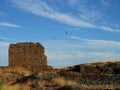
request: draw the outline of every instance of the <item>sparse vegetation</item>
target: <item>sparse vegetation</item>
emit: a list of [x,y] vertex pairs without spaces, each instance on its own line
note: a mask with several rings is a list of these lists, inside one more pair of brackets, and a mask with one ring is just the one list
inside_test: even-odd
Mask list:
[[[75,70],[76,66],[74,66],[70,68],[71,70],[67,69],[62,69],[58,70],[55,72],[48,71],[35,73],[29,72],[29,71],[24,69],[24,68],[19,67],[14,69],[12,66],[8,71],[5,67],[5,69],[0,68],[1,72],[0,73],[1,80],[0,81],[0,90],[36,90],[49,90],[49,88],[51,88],[50,90],[56,90],[63,87],[70,87],[74,86],[76,87],[80,87],[80,90],[106,90],[120,90],[120,76],[119,72],[120,68],[120,63],[114,62],[108,62],[102,63],[104,62],[100,63],[96,63],[90,64],[86,67],[88,68],[87,70],[93,69],[94,71],[94,68],[96,69],[96,65],[100,67],[97,67],[98,70],[103,68],[104,71],[104,67],[107,70],[112,69],[114,69],[110,70],[112,73],[109,74],[108,72],[104,73],[101,73],[102,71],[99,73],[85,73],[87,72],[82,73],[79,71],[78,70],[78,66],[77,64],[77,70]],[[113,72],[113,71],[114,70],[116,70],[116,67],[118,72],[114,73]],[[88,66],[92,67],[90,66],[94,65],[95,67],[89,68]],[[71,68],[75,68],[74,70]],[[87,65],[86,63],[85,67]],[[23,69],[24,71],[24,72],[22,71]],[[12,70],[13,68],[13,72]],[[103,66],[102,64],[103,63]]]
[[54,82],[53,80],[53,85],[58,86],[56,87],[61,87],[71,85],[77,85],[77,82],[70,80],[66,80],[62,78],[55,78]]
[[2,90],[3,80],[0,79],[0,90]]
[[53,82],[54,86],[58,86],[61,87],[65,86],[65,82],[66,83],[64,79],[62,78],[56,78]]
[[4,84],[2,87],[2,90],[30,90],[30,89],[29,85],[25,84],[20,84],[12,85],[8,85]]

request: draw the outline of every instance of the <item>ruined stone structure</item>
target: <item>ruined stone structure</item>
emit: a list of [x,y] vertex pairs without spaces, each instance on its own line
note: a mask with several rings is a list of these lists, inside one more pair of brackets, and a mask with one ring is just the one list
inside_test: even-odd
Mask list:
[[29,70],[36,71],[44,70],[44,69],[48,68],[47,65],[47,58],[44,53],[45,51],[44,52],[44,47],[39,43],[33,43],[29,42],[31,43],[24,43],[10,44],[9,49],[9,66],[22,66],[28,68]]
[[80,67],[80,73],[93,74],[101,74],[99,73],[104,74],[119,74],[120,72],[120,62],[98,62],[96,63],[81,64]]

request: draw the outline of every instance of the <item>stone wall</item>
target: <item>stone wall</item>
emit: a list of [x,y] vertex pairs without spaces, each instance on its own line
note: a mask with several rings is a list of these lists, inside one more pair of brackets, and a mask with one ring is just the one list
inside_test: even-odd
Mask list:
[[29,42],[31,43],[24,43],[10,44],[9,49],[9,66],[22,66],[26,67],[31,70],[33,71],[37,71],[47,68],[47,58],[44,53],[45,53],[44,48],[40,43],[33,43]]
[[82,64],[80,66],[80,73],[86,73],[97,74],[101,74],[99,73],[104,74],[120,74],[120,62],[100,62],[96,63]]
[[120,61],[116,61],[114,62],[101,62],[89,63],[77,65],[72,66],[68,67],[65,68],[66,71],[70,71],[77,72],[83,74],[120,74]]

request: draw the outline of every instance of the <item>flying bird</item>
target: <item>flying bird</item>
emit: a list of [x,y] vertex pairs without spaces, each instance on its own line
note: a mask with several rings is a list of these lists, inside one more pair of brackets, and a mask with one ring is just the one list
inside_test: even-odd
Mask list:
[[65,34],[68,34],[68,32],[65,32]]

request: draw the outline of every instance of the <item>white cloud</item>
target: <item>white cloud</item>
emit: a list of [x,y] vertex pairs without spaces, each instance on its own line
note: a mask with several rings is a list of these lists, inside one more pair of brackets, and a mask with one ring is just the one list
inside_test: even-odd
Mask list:
[[120,47],[120,42],[116,41],[102,40],[95,40],[89,39],[85,39],[75,36],[69,36],[71,37],[67,37],[69,38],[77,40],[84,42],[84,44],[86,44],[90,46],[90,45],[93,46],[100,46],[98,47],[102,46],[109,47],[115,47],[113,48],[118,47]]
[[0,37],[0,39],[1,41],[6,40],[10,40],[10,38],[2,37]]
[[120,52],[119,50],[120,48],[120,42],[115,41],[101,40],[96,40],[84,39],[80,38],[79,40],[78,38],[79,42],[76,42],[72,43],[74,42],[64,41],[48,41],[43,43],[46,49],[46,54],[48,57],[48,61],[49,65],[53,65],[55,67],[71,65],[83,63],[92,62],[107,60],[120,60],[120,54],[119,56]]
[[120,30],[114,29],[110,27],[106,26],[100,26],[99,28],[103,30],[113,32],[120,33]]
[[10,44],[5,42],[0,41],[0,47],[3,48],[4,48]]
[[103,18],[103,13],[99,10],[97,10],[94,8],[83,6],[85,7],[81,7],[79,10],[79,17],[83,20],[87,21],[92,22],[92,23],[98,21],[96,20],[101,20],[102,16]]
[[25,40],[18,40],[14,38],[12,38],[0,37],[0,41],[5,42],[25,42]]
[[0,65],[4,66],[8,65],[8,49],[9,43],[4,42],[0,41]]
[[86,42],[90,45],[102,46],[109,47],[115,47],[113,48],[118,47],[116,48],[120,47],[120,42],[114,41],[102,40],[93,40],[85,39]]
[[79,0],[69,0],[69,2],[71,5],[75,5],[78,4]]
[[74,39],[76,40],[80,40],[82,39],[76,36],[69,36],[68,38]]
[[83,21],[80,20],[75,17],[64,13],[59,13],[61,12],[56,11],[52,8],[46,3],[40,0],[41,1],[26,0],[22,1],[24,0],[17,1],[13,0],[11,1],[18,6],[18,7],[23,9],[27,11],[28,12],[30,12],[37,15],[53,19],[66,24],[79,27],[92,28],[94,28],[97,27],[93,24]]
[[110,6],[110,0],[99,0],[100,3],[105,6]]
[[102,20],[102,19],[104,15],[103,11],[104,12],[103,8],[101,11],[101,8],[98,4],[96,9],[96,5],[93,1],[93,3],[89,0],[68,0],[71,6],[72,10],[75,10],[76,12],[72,14],[74,15],[78,16],[76,17],[87,22],[94,23],[98,23],[95,21],[101,20]]
[[[55,10],[57,9],[52,8],[49,4],[42,0],[11,0],[11,2],[17,6],[17,7],[22,9],[26,11],[34,14],[40,16],[52,19],[68,25],[69,25],[81,28],[81,27],[85,28],[89,28],[98,29],[111,32],[115,32],[119,33],[120,31],[116,29],[114,29],[108,26],[102,26],[96,25],[92,23],[89,23],[93,20],[95,20],[95,21],[101,18],[102,18],[103,13],[101,14],[102,13],[98,10],[94,8],[93,7],[89,9],[89,7],[85,7],[87,6],[82,3],[79,6],[81,7],[77,8],[79,11],[79,17],[74,15],[75,14],[70,15],[70,14],[63,13],[58,11]],[[72,4],[72,2],[76,3],[77,2],[81,2],[77,0],[69,0],[69,2],[71,2]],[[8,26],[19,27],[21,26],[11,25],[7,24],[9,25],[5,25]]]
[[0,22],[0,26],[8,27],[15,28],[21,28],[21,26],[10,23],[6,22]]

